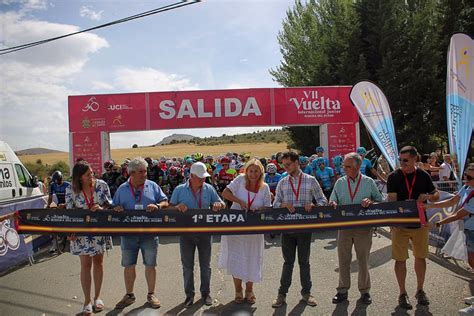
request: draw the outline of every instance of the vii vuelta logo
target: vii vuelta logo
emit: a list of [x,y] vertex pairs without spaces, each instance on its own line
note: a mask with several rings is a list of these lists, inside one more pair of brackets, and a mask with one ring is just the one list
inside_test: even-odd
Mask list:
[[82,109],[83,112],[87,112],[90,111],[94,112],[98,111],[100,106],[98,102],[97,102],[95,97],[91,97],[86,104]]

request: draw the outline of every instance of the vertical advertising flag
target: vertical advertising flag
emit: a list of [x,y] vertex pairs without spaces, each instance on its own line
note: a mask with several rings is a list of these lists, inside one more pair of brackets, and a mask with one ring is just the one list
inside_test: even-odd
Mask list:
[[389,164],[394,170],[398,165],[398,150],[394,126],[391,113],[387,99],[381,89],[373,83],[368,81],[360,81],[352,89],[350,93],[350,98],[364,124]]
[[447,80],[447,89],[446,93],[447,97],[447,124],[450,153],[454,155],[455,161],[455,175],[459,183],[461,182],[461,176],[464,169],[467,156],[471,141],[471,137],[474,121],[474,111],[472,108],[474,104],[474,40],[465,34],[460,33],[452,35],[448,55]]

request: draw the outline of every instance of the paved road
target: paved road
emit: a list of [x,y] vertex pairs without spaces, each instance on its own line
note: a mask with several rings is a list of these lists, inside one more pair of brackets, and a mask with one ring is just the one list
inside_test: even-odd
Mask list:
[[[184,309],[182,303],[184,299],[179,251],[179,244],[176,237],[163,237],[160,241],[158,260],[157,294],[162,303],[162,307],[155,310],[146,305],[146,288],[142,265],[138,269],[135,291],[137,302],[120,312],[111,309],[124,294],[123,273],[120,264],[120,249],[117,245],[105,259],[105,275],[103,293],[106,309],[97,315],[229,315],[364,315],[457,315],[458,309],[464,307],[462,298],[474,292],[474,284],[471,279],[457,274],[432,261],[428,261],[426,291],[431,300],[430,309],[419,306],[414,310],[408,312],[397,309],[397,299],[398,291],[393,271],[393,263],[390,259],[391,248],[389,239],[382,236],[375,237],[370,260],[373,304],[367,307],[356,302],[359,296],[357,289],[357,265],[354,261],[352,267],[352,281],[356,286],[349,294],[349,304],[332,305],[331,299],[335,292],[338,277],[335,232],[314,233],[311,254],[311,267],[313,283],[313,295],[318,299],[318,307],[307,307],[299,301],[299,270],[295,267],[293,283],[287,298],[287,305],[277,309],[271,308],[271,303],[277,293],[282,263],[282,259],[279,238],[272,239],[267,236],[264,257],[264,281],[254,287],[258,302],[252,306],[246,304],[238,305],[233,302],[233,291],[232,278],[216,267],[219,251],[219,236],[214,239],[212,259],[212,274],[211,289],[214,299],[214,305],[210,307],[197,303],[189,310]],[[47,258],[32,266],[26,266],[0,278],[0,315],[75,315],[82,309],[82,293],[79,280],[79,259],[69,254],[64,254]],[[409,273],[407,282],[410,296],[414,296],[416,285],[412,267],[413,261],[409,259]],[[199,289],[198,278],[196,284]]]

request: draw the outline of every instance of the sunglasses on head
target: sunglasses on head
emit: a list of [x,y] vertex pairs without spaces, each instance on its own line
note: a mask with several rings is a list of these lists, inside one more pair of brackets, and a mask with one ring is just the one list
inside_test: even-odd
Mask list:
[[403,158],[405,159],[403,159],[399,157],[398,160],[401,162],[405,162],[405,163],[409,162],[409,159]]

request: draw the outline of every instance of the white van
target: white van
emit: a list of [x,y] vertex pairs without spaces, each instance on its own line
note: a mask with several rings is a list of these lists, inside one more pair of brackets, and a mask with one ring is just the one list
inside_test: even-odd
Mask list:
[[25,200],[44,195],[38,185],[37,177],[32,177],[28,171],[7,143],[3,141],[0,141],[0,204],[8,203]]

